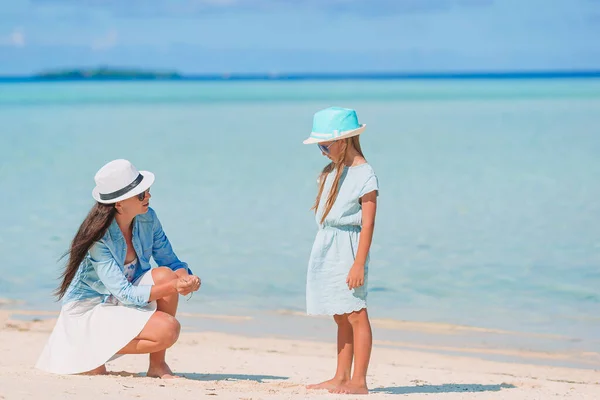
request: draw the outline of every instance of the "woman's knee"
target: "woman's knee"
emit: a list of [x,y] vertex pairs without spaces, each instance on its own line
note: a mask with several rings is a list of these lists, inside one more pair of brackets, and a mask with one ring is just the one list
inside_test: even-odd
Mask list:
[[160,334],[159,332],[160,339],[167,348],[172,346],[178,339],[180,334],[181,326],[178,320],[174,317],[166,313],[160,312],[159,316],[160,320]]
[[155,284],[157,284],[167,282],[177,278],[177,276],[174,271],[167,267],[158,267],[152,269],[152,278]]
[[167,342],[169,346],[169,347],[176,343],[179,337],[181,329],[181,326],[178,320],[173,317],[172,320],[171,327],[169,331],[169,334],[167,338]]

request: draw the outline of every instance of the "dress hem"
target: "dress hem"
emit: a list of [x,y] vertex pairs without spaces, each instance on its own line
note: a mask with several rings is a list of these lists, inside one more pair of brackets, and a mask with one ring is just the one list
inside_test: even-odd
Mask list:
[[362,306],[357,306],[340,312],[336,310],[337,311],[332,311],[326,310],[328,311],[308,312],[307,310],[307,315],[309,316],[313,316],[330,315],[328,316],[338,315],[351,314],[351,313],[360,311],[364,309],[367,309],[367,305],[360,305]]

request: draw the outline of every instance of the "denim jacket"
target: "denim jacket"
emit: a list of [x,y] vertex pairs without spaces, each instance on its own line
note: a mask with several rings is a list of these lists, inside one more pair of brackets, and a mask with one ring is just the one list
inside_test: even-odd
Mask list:
[[[124,272],[124,265],[127,249],[126,241],[115,219],[101,240],[93,244],[81,264],[62,301],[63,304],[75,301],[100,297],[104,303],[111,295],[125,305],[136,306],[145,306],[149,301],[151,286],[147,285],[135,286],[126,279]],[[174,271],[183,268],[192,273],[185,262],[180,261],[174,252],[168,239],[154,210],[150,207],[147,213],[139,215],[134,218],[132,240],[133,246],[137,255],[139,265],[134,280],[151,269],[150,258],[152,257],[159,266],[169,267]]]

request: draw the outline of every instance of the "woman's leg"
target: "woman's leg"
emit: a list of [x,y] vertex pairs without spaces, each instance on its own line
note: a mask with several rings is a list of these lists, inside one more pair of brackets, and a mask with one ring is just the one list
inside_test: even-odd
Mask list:
[[144,354],[162,351],[172,346],[178,340],[180,329],[180,324],[174,317],[161,311],[156,311],[151,317],[144,327],[140,334],[119,351],[118,354]]
[[[149,353],[149,367],[147,375],[151,377],[168,378],[174,377],[173,373],[167,364],[165,359],[166,355],[166,348],[156,352]],[[168,314],[175,318],[178,305],[179,296],[177,293],[157,300],[157,310]],[[159,267],[151,270],[153,280],[155,284],[158,284],[171,281],[177,277],[174,271],[166,267]]]
[[101,365],[101,366],[94,369],[90,371],[82,373],[81,375],[105,375],[108,373],[105,365]]
[[[179,294],[174,294],[157,300],[157,310],[151,317],[142,330],[139,335],[118,352],[118,354],[150,354],[150,363],[147,375],[153,377],[167,378],[174,377],[172,372],[165,361],[166,349],[170,347],[177,341],[180,331],[180,324],[175,318],[178,302]],[[161,267],[150,270],[154,284],[158,284],[172,280],[177,278],[175,274],[170,268],[164,267]],[[104,364],[96,369],[86,372],[87,375],[99,375],[108,373]]]

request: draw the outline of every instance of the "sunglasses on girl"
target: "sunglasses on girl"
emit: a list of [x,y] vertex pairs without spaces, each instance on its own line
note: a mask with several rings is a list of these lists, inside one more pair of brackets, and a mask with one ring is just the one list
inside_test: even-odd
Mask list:
[[330,153],[330,147],[335,143],[333,142],[326,146],[321,144],[318,144],[318,147],[323,153],[328,154]]

